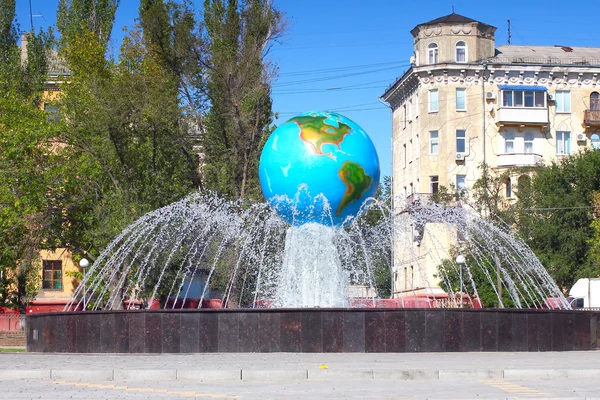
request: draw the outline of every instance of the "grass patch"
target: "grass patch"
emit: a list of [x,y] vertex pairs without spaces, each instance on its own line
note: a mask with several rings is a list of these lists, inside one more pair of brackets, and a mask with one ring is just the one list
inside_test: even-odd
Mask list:
[[26,349],[24,348],[19,348],[8,347],[4,348],[0,348],[0,353],[22,353],[26,352]]

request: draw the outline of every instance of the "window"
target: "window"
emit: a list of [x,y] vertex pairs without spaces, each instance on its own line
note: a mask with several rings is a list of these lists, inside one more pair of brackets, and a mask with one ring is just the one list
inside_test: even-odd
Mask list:
[[508,154],[514,153],[514,143],[515,135],[512,133],[506,133],[505,135],[504,133],[505,145],[505,153]]
[[512,187],[511,178],[506,178],[506,183],[505,181],[506,189],[506,197],[508,198],[512,197]]
[[546,92],[541,90],[502,90],[503,107],[534,108],[546,108]]
[[437,176],[430,176],[430,193],[432,194],[436,194],[438,193],[439,185],[439,177]]
[[466,63],[467,61],[467,47],[465,42],[464,41],[460,41],[456,43],[456,62],[459,63]]
[[410,193],[411,195],[414,194],[414,187],[412,181],[409,185],[410,189]]
[[410,99],[407,104],[407,114],[408,122],[411,122],[412,120],[412,99]]
[[465,191],[466,191],[466,176],[464,175],[456,175],[456,190],[459,195]]
[[432,155],[437,155],[438,153],[438,146],[439,142],[438,131],[430,131],[429,134],[430,135],[429,142],[430,142],[429,149],[429,154]]
[[562,132],[558,131],[556,135],[556,154],[559,155],[566,155],[570,154],[570,132]]
[[598,92],[592,92],[590,96],[590,110],[595,111],[600,111],[600,96]]
[[466,89],[462,88],[457,88],[456,91],[456,111],[466,111]]
[[435,43],[430,43],[428,46],[428,64],[437,64],[439,59],[438,54],[439,56],[438,45]]
[[570,92],[568,91],[555,91],[556,112],[561,113],[570,113],[571,111],[571,103]]
[[531,178],[527,175],[523,175],[519,177],[517,182],[518,186],[518,190],[519,192],[528,190],[531,186]]
[[456,152],[459,153],[465,153],[466,151],[466,131],[464,130],[457,130],[456,133]]
[[58,107],[55,105],[51,105],[47,103],[44,103],[43,109],[45,110],[48,115],[47,116],[47,120],[50,122],[58,122],[60,118],[60,116],[58,112]]
[[591,136],[591,140],[592,148],[595,149],[600,149],[600,136],[597,134],[592,134]]
[[533,153],[533,134],[529,133],[526,133],[524,137],[524,152],[528,154]]
[[62,261],[58,260],[43,260],[43,276],[42,289],[53,290],[62,290]]
[[404,154],[404,158],[403,156],[404,162],[404,168],[406,168],[407,162],[407,147],[405,143],[403,146]]
[[413,158],[413,143],[412,138],[409,142],[409,145],[408,150],[409,154],[408,159],[409,159],[409,163],[411,163]]
[[433,90],[429,90],[429,104],[428,111],[431,112],[438,112],[439,108],[438,95],[438,91],[439,90],[435,89]]

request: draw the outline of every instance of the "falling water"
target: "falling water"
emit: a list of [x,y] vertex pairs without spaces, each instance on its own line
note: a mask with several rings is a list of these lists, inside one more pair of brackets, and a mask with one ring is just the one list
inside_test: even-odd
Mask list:
[[[438,301],[438,306],[461,307],[478,299],[483,286],[494,292],[501,307],[507,297],[516,308],[541,308],[550,306],[548,298],[557,299],[559,308],[570,308],[561,292],[531,250],[506,226],[481,218],[465,204],[440,204],[429,201],[397,201],[395,214],[382,202],[371,199],[358,216],[341,227],[327,226],[311,223],[293,227],[281,220],[268,204],[245,205],[221,199],[217,196],[195,193],[182,200],[145,215],[122,232],[95,261],[88,271],[85,284],[78,286],[67,309],[81,306],[85,286],[88,309],[121,309],[132,302],[159,303],[166,308],[190,307],[189,299],[195,299],[194,307],[202,307],[204,299],[219,298],[226,307],[336,307],[353,306],[359,299],[362,305],[376,305],[376,299],[388,290],[393,297],[403,299],[421,297]],[[463,265],[455,262],[458,254],[464,255],[466,261]],[[443,304],[438,299],[445,294],[447,301]]]

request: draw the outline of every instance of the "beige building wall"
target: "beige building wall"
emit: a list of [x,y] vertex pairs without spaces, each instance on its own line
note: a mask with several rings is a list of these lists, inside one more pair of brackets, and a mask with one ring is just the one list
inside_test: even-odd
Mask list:
[[[496,50],[494,42],[494,27],[474,21],[455,21],[465,18],[453,15],[441,18],[452,22],[436,21],[420,25],[411,31],[415,40],[415,54],[413,66],[381,96],[392,107],[393,192],[398,213],[413,200],[432,192],[431,179],[437,176],[439,184],[447,187],[456,186],[457,176],[464,177],[468,193],[481,175],[481,165],[484,161],[497,175],[508,170],[511,176],[510,193],[503,187],[503,195],[510,195],[506,202],[515,201],[520,168],[559,161],[566,156],[595,146],[600,147],[600,110],[600,102],[592,104],[591,96],[600,96],[599,66],[585,60],[600,60],[600,48],[538,47],[533,50],[526,46],[501,46]],[[422,245],[411,250],[406,238],[395,242],[394,289],[396,295],[416,291],[436,291],[438,280],[434,277],[439,260],[432,257],[426,233]],[[504,86],[535,88],[544,104],[539,107],[504,107],[503,101]],[[465,62],[456,62],[456,44],[459,40],[467,43],[467,58]],[[436,42],[439,50],[438,63],[428,64],[428,45]],[[452,235],[442,229],[436,241],[450,248],[453,244]],[[457,130],[465,131],[465,152],[457,152]],[[457,110],[457,89],[465,91],[465,108]],[[438,132],[437,154],[431,152],[431,132]],[[418,260],[424,269],[423,273],[410,274],[410,267]],[[549,63],[536,60],[529,65],[525,60],[533,53]],[[432,110],[431,95],[437,93],[438,110]],[[571,149],[564,155],[557,146],[558,142]],[[427,278],[410,278],[416,275]]]

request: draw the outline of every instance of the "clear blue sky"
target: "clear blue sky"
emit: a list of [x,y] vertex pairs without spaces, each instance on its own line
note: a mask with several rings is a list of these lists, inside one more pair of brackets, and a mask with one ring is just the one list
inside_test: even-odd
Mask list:
[[[507,20],[511,20],[511,43],[530,45],[560,45],[600,47],[600,41],[590,2],[587,8],[580,4],[576,7],[562,1],[548,0],[541,3],[509,0],[498,2],[455,0],[451,1],[361,0],[274,0],[275,6],[286,14],[289,28],[281,43],[274,46],[269,58],[279,66],[279,75],[273,85],[274,111],[280,114],[278,125],[299,112],[321,109],[340,112],[363,127],[375,143],[380,159],[382,176],[390,175],[390,161],[391,111],[379,102],[378,98],[390,84],[406,70],[413,51],[410,30],[418,24],[452,13],[452,5],[457,13],[496,27],[496,46],[508,43]],[[112,43],[117,52],[123,34],[122,27],[132,26],[137,15],[139,0],[121,0],[116,19]],[[31,0],[34,17],[35,28],[46,27],[55,23],[57,0]],[[17,0],[17,17],[23,31],[30,29],[29,0]],[[203,0],[192,0],[200,11]],[[586,9],[592,13],[585,14]]]

